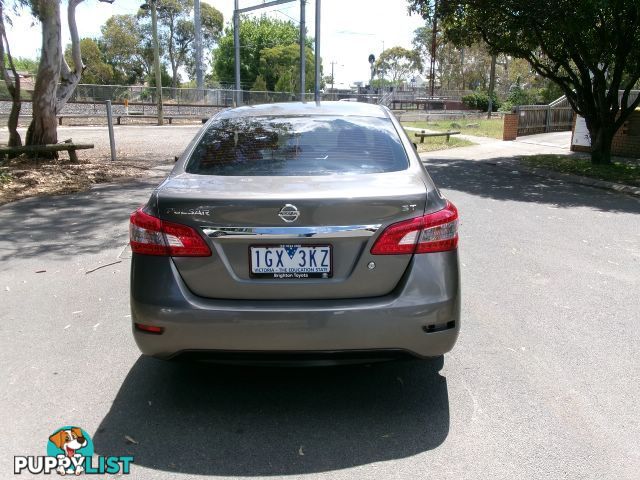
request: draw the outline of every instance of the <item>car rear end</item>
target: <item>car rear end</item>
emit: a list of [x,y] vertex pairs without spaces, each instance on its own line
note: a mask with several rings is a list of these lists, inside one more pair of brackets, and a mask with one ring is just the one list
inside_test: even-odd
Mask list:
[[191,355],[271,358],[277,356],[438,356],[450,350],[457,339],[460,314],[460,290],[457,248],[457,210],[436,189],[398,123],[383,108],[342,105],[327,107],[270,106],[230,110],[211,120],[194,140],[165,182],[155,190],[146,206],[131,214],[132,271],[131,302],[135,339],[143,353],[162,358]]

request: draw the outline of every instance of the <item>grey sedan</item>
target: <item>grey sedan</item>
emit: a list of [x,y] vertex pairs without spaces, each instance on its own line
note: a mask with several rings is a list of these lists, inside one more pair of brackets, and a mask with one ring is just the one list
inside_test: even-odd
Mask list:
[[131,270],[131,306],[134,338],[143,353],[160,358],[204,358],[216,360],[269,362],[287,360],[347,362],[408,356],[422,358],[440,356],[454,347],[460,327],[460,284],[458,258],[458,213],[454,205],[443,197],[427,173],[405,132],[389,110],[381,106],[346,102],[272,104],[224,110],[209,121],[193,139],[166,180],[156,188],[147,204],[130,215],[130,242],[133,254]]

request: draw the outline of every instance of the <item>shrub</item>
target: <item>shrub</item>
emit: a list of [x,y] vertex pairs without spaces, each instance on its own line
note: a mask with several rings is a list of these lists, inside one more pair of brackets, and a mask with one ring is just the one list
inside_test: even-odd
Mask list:
[[[472,109],[484,111],[488,111],[489,101],[489,96],[487,92],[477,91],[473,93],[462,98],[463,103]],[[501,103],[497,97],[496,93],[493,91],[492,98],[492,111],[497,111],[500,107]]]

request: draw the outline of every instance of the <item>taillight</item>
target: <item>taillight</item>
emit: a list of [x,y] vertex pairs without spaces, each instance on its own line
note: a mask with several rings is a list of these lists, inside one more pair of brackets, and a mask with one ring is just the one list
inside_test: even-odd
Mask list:
[[157,326],[135,323],[135,326],[136,330],[137,330],[149,333],[158,334],[158,335],[163,333],[165,328]]
[[446,207],[439,211],[393,224],[383,231],[371,249],[371,255],[388,255],[422,253],[439,252],[452,250],[457,247],[458,239],[458,212],[455,206],[448,201]]
[[132,252],[140,254],[164,256],[211,256],[211,251],[205,241],[196,230],[188,226],[164,221],[145,213],[140,208],[131,214],[130,221],[130,243]]

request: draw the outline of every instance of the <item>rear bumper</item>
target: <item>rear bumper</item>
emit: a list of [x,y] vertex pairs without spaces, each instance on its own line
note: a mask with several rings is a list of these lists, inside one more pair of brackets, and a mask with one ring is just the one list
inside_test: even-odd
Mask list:
[[452,349],[458,336],[460,325],[460,286],[457,251],[415,256],[403,279],[392,293],[382,297],[342,300],[285,301],[248,301],[207,299],[193,295],[185,285],[170,258],[134,255],[132,261],[131,284],[132,322],[163,327],[163,334],[146,333],[133,328],[133,335],[142,353],[160,358],[170,358],[183,353],[247,352],[311,354],[315,352],[376,352],[401,351],[419,357],[439,356]]

